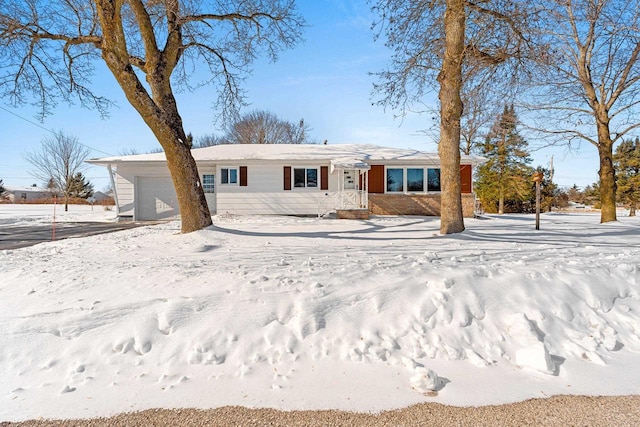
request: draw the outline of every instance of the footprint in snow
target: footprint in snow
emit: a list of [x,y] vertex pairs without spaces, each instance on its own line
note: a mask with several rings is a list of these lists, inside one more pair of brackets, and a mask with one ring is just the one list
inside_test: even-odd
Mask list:
[[64,394],[76,391],[76,389],[75,387],[71,387],[67,385],[65,385],[65,386],[60,392],[60,394]]

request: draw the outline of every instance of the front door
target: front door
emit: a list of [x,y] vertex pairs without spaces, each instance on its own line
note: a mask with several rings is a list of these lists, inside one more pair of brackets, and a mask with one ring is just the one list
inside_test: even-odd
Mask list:
[[202,175],[202,183],[205,196],[209,210],[211,215],[215,215],[217,211],[217,204],[215,188],[215,174],[208,174],[206,173]]
[[366,195],[359,188],[361,170],[353,169],[344,169],[342,173],[341,180],[340,195],[341,193],[341,209],[349,210],[352,209],[362,209],[367,207],[367,201],[363,200],[363,196],[366,200]]

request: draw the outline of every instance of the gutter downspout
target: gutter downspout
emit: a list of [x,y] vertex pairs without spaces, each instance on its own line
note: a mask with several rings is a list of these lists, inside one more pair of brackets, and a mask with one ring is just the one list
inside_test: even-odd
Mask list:
[[114,195],[114,199],[116,206],[116,215],[119,216],[119,202],[117,190],[115,183],[114,176],[111,164],[107,164],[107,169],[108,169],[111,186]]

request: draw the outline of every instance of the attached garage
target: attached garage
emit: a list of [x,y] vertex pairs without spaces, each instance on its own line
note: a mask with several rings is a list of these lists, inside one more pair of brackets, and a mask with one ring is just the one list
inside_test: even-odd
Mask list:
[[179,214],[179,208],[176,195],[171,178],[167,177],[157,177],[141,176],[136,178],[136,209],[135,220],[165,220],[178,218]]

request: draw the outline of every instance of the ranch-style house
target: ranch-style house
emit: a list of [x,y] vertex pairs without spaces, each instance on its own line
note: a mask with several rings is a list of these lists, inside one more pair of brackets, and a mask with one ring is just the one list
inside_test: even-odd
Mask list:
[[[437,154],[408,149],[402,149],[368,145],[270,144],[252,145],[233,144],[192,149],[211,214],[254,215],[324,215],[335,212],[338,218],[368,218],[369,214],[380,215],[440,215],[440,162]],[[164,153],[109,157],[89,160],[91,164],[104,166],[108,168],[119,218],[138,220],[174,219],[179,217],[179,209]],[[480,157],[463,155],[461,159],[461,187],[464,217],[473,216],[475,203],[472,180],[473,168],[485,160]]]

